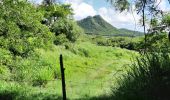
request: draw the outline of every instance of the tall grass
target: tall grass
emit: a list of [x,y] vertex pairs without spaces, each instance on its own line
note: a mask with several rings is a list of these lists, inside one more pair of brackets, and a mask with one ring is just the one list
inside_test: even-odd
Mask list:
[[128,72],[123,78],[119,79],[119,87],[115,89],[114,87],[113,92],[113,94],[111,98],[115,100],[170,100],[170,94],[169,96],[170,90],[170,58],[168,53],[149,53],[151,54],[147,54],[137,59],[136,63],[133,64],[131,70],[128,71]]

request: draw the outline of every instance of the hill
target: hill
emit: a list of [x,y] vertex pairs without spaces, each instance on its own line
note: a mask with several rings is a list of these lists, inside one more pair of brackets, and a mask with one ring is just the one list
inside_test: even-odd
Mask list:
[[137,36],[143,36],[145,34],[143,32],[135,31],[123,28],[119,29],[119,31],[124,35]]
[[106,21],[99,15],[95,15],[97,16],[88,16],[88,17],[81,20],[77,22],[80,27],[82,27],[87,34],[91,34],[102,35],[117,36],[139,36],[144,34],[141,32],[135,32],[131,30],[125,29],[118,29],[110,24]]
[[114,27],[110,24],[105,21],[100,15],[97,15],[93,17],[90,16],[86,18],[79,21],[78,20],[78,25],[82,27],[85,31],[85,32],[91,34],[89,33],[96,34],[103,34],[101,35],[108,34],[118,34],[119,32],[119,30]]

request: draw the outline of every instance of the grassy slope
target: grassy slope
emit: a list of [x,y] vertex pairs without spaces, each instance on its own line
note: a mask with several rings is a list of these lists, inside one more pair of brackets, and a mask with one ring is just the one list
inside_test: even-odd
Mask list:
[[[130,59],[135,52],[123,49],[110,47],[96,46],[95,44],[87,43],[89,42],[85,42],[75,45],[73,45],[74,49],[70,51],[66,50],[65,50],[61,47],[56,47],[56,50],[59,50],[57,51],[45,51],[41,50],[42,57],[46,57],[47,60],[52,61],[53,61],[54,64],[58,59],[59,55],[59,51],[62,53],[64,58],[64,63],[66,70],[66,79],[67,91],[68,97],[72,99],[84,97],[90,97],[108,93],[111,85],[113,85],[109,83],[113,83],[117,80],[115,80],[116,76],[120,75],[124,69],[125,71],[126,69],[127,64],[130,64]],[[52,83],[48,83],[49,86],[53,84],[55,88],[55,85]],[[58,88],[62,86],[60,85],[56,86],[58,87]],[[59,67],[58,63],[60,62],[57,62],[58,67]],[[60,81],[58,84],[61,84]],[[61,90],[57,93],[61,92]],[[55,89],[58,90],[57,88]]]
[[[66,82],[67,94],[70,99],[78,99],[87,97],[92,97],[97,96],[103,94],[108,94],[110,90],[110,86],[115,86],[116,88],[116,77],[120,75],[126,70],[127,66],[131,62],[130,60],[134,54],[137,55],[135,52],[124,49],[110,47],[98,46],[89,42],[83,42],[72,45],[69,50],[65,50],[63,46],[57,46],[52,50],[45,50],[41,49],[37,50],[37,51],[42,59],[47,62],[53,67],[56,67],[59,76],[60,75],[59,62],[58,57],[59,59],[59,54],[62,53],[64,58],[64,63],[66,70],[65,69],[66,75]],[[41,87],[33,87],[28,84],[30,83],[25,83],[5,82],[0,82],[0,93],[4,95],[3,91],[9,90],[11,91],[10,93],[11,97],[17,95],[18,98],[29,99],[41,100],[43,98],[47,99],[49,98],[51,100],[59,98],[58,96],[61,96],[61,80],[57,79],[56,81],[50,81],[45,85]],[[42,73],[45,74],[47,73]]]

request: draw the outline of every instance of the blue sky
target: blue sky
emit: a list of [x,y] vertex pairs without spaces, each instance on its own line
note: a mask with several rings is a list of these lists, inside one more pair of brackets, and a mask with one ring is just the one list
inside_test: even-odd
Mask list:
[[[108,0],[59,0],[59,1],[64,3],[68,3],[72,4],[72,7],[74,11],[74,17],[76,20],[80,20],[88,16],[100,15],[108,22],[112,25],[118,28],[126,28],[128,29],[141,31],[143,30],[141,26],[141,25],[138,24],[140,17],[140,16],[136,14],[135,10],[133,8],[133,12],[126,12],[120,13],[115,11],[113,7],[107,2],[106,1]],[[159,5],[160,8],[166,11],[166,10],[170,10],[170,6],[167,0],[162,0],[162,1]],[[37,3],[39,3],[43,0],[32,0],[35,1]],[[161,0],[157,0],[158,2]]]
[[96,9],[99,9],[104,6],[105,7],[111,7],[110,3],[106,2],[106,0],[85,0],[83,1],[93,6],[95,10]]

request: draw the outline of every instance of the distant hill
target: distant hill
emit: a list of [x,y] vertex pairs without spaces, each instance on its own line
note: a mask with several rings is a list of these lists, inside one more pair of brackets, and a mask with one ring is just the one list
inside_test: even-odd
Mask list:
[[145,34],[143,32],[135,31],[123,28],[121,28],[120,30],[119,28],[120,34],[130,36],[143,36]]
[[136,36],[143,35],[143,33],[141,32],[135,32],[131,30],[125,29],[118,29],[107,22],[99,15],[95,15],[97,16],[88,16],[88,17],[81,20],[77,22],[80,27],[82,27],[87,34],[90,34],[103,35],[119,36]]

